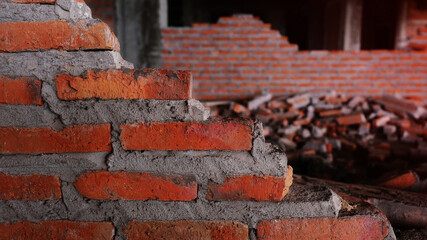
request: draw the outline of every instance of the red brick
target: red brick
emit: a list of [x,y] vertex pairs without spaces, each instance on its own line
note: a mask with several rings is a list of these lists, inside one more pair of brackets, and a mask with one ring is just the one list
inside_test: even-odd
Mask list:
[[384,239],[388,233],[388,225],[382,220],[366,216],[358,216],[356,217],[338,219],[332,218],[306,218],[278,219],[260,222],[257,226],[257,236],[260,240],[265,239],[274,240],[291,239],[306,240],[316,239],[320,240],[325,239],[344,239],[348,240],[371,239]]
[[351,115],[344,116],[337,118],[337,120],[338,124],[342,125],[346,125],[359,124],[366,122],[366,120],[363,114],[355,114]]
[[14,78],[14,79],[3,76],[0,76],[0,104],[12,104],[35,105],[42,105],[41,90],[41,81],[37,80],[33,80],[26,78]]
[[49,200],[60,199],[62,194],[61,193],[61,182],[57,176],[28,175],[7,175],[0,172],[0,199],[5,200],[26,200],[30,201]]
[[49,239],[66,240],[88,240],[99,239],[112,240],[114,236],[114,226],[108,222],[78,222],[68,221],[55,220],[51,221],[32,222],[22,221],[12,224],[13,223],[0,223],[0,230],[1,234],[0,239],[20,239],[43,240]]
[[127,228],[124,230],[128,240],[140,240],[145,239],[149,240],[176,239],[201,239],[224,240],[244,240],[248,239],[248,227],[243,223],[236,221],[186,221],[164,222],[138,222],[134,221],[129,223]]
[[130,71],[126,72],[119,70],[111,70],[95,72],[96,71],[89,71],[83,76],[74,77],[67,74],[62,74],[56,77],[56,82],[59,99],[69,100],[95,98],[106,99],[124,98],[122,99],[150,99],[173,100],[183,100],[191,98],[191,72],[187,71],[178,71],[155,69],[144,69],[137,71]]
[[218,118],[217,121],[202,123],[176,122],[163,123],[159,122],[125,124],[121,126],[121,139],[123,148],[127,150],[234,150],[239,151],[250,150],[252,147],[252,135],[253,121],[245,119],[237,121],[232,119]]
[[119,199],[132,200],[143,200],[154,199],[164,201],[191,201],[197,197],[197,183],[193,177],[174,175],[159,175],[147,173],[140,173],[118,172],[114,173],[108,172],[91,172],[79,176],[74,184],[78,191],[85,197],[93,199],[104,199],[115,200]]
[[0,52],[35,51],[42,49],[52,49],[73,50],[86,49],[84,50],[95,49],[103,49],[120,50],[118,39],[111,31],[107,24],[100,22],[93,24],[88,20],[80,20],[75,23],[71,23],[63,21],[29,22],[9,22],[0,24],[0,39],[4,39],[0,43]]
[[111,147],[110,124],[92,124],[88,125],[75,125],[64,129],[60,131],[55,131],[50,128],[27,128],[5,127],[0,127],[0,154],[6,154],[29,153],[51,153],[74,152],[106,152],[111,151]]
[[252,175],[248,176],[241,176],[226,178],[223,184],[217,184],[213,183],[209,184],[208,192],[206,197],[208,200],[223,201],[281,201],[286,194],[287,194],[292,183],[293,170],[289,165],[286,177],[262,176],[256,176]]

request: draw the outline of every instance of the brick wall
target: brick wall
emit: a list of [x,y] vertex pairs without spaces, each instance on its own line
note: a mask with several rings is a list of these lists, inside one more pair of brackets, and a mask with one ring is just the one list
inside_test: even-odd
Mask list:
[[98,18],[109,25],[109,26],[115,33],[115,0],[85,0],[86,4],[90,7],[92,11],[92,15],[94,18]]
[[217,24],[195,24],[190,28],[168,28],[163,30],[163,66],[169,68],[191,70],[194,76],[194,88],[193,93],[195,98],[204,100],[245,98],[259,94],[263,91],[268,91],[276,95],[301,91],[334,89],[336,92],[351,95],[400,94],[404,96],[411,96],[427,100],[427,52],[394,51],[382,50],[350,52],[346,51],[299,51],[296,45],[288,43],[287,38],[280,35],[277,30],[272,30],[269,25],[250,15],[235,15],[237,16],[220,18]]
[[[151,69],[136,70],[120,57],[118,40],[105,23],[90,18],[88,7],[80,0],[16,0],[12,1],[0,0],[0,28],[0,114],[0,239],[256,239],[279,239],[283,237],[347,238],[393,239],[393,231],[386,217],[376,210],[359,209],[350,211],[342,208],[342,199],[327,187],[291,186],[293,173],[284,153],[264,142],[261,123],[243,118],[208,118],[208,112],[201,103],[191,98],[192,76],[190,71]],[[342,231],[330,234],[330,229]],[[289,223],[296,227],[288,230]]]
[[421,1],[410,0],[408,3],[408,10],[406,31],[406,35],[409,37],[416,35],[418,35],[418,30],[421,28],[426,28],[427,26],[427,9],[425,8],[420,8],[423,6],[418,5],[423,2]]

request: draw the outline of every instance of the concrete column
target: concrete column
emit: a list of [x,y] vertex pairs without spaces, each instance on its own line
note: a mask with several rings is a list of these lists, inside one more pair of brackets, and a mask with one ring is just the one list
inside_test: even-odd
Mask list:
[[362,0],[346,0],[345,10],[344,27],[343,46],[343,50],[348,50],[357,51],[361,49],[361,44],[362,22],[362,7],[363,3]]
[[161,27],[167,27],[167,0],[116,0],[116,17],[117,35],[119,39],[121,47],[121,53],[123,58],[133,63],[136,68],[155,67],[159,67],[161,59]]
[[159,12],[160,22],[160,27],[162,28],[166,28],[168,25],[168,7],[167,0],[159,0],[160,2]]
[[135,67],[139,67],[141,65],[140,60],[140,56],[142,49],[142,44],[140,44],[142,41],[141,23],[142,13],[141,9],[145,0],[115,0],[116,8],[116,28],[117,36],[119,40],[121,49],[121,53],[124,59],[134,63]]
[[400,0],[399,4],[397,20],[396,32],[395,49],[403,49],[407,48],[408,42],[408,38],[406,30],[407,23],[408,9],[408,1],[404,0]]

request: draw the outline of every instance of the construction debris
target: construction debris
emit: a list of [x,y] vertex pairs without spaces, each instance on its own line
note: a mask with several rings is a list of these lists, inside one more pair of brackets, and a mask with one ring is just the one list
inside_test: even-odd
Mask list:
[[[371,97],[356,96],[352,97],[341,96],[333,92],[314,91],[274,97],[270,94],[265,94],[247,102],[223,102],[219,104],[205,103],[213,115],[229,115],[250,116],[262,122],[264,126],[264,134],[267,141],[274,143],[286,151],[290,163],[298,174],[303,174],[321,178],[352,183],[374,184],[386,187],[405,189],[427,193],[427,171],[424,163],[427,158],[427,112],[425,108],[414,103],[390,95]],[[404,176],[412,178],[404,184],[393,184]]]

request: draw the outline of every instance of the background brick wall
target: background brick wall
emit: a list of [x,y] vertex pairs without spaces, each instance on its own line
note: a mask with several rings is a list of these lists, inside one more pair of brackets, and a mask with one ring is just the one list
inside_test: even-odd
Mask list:
[[190,28],[168,28],[163,30],[163,67],[178,69],[190,69],[194,75],[194,88],[193,93],[195,98],[205,100],[247,98],[258,94],[262,91],[268,91],[276,95],[311,90],[332,90],[348,95],[356,95],[399,94],[427,100],[427,53],[414,51],[380,50],[351,52],[347,51],[298,51],[296,45],[288,43],[287,38],[282,36],[276,31],[271,29],[269,25],[250,15],[237,15],[233,17],[221,17],[217,24],[195,24]]
[[109,26],[115,33],[115,4],[115,0],[85,0],[86,4],[90,7],[92,11],[92,15],[94,18],[98,18],[109,25]]

